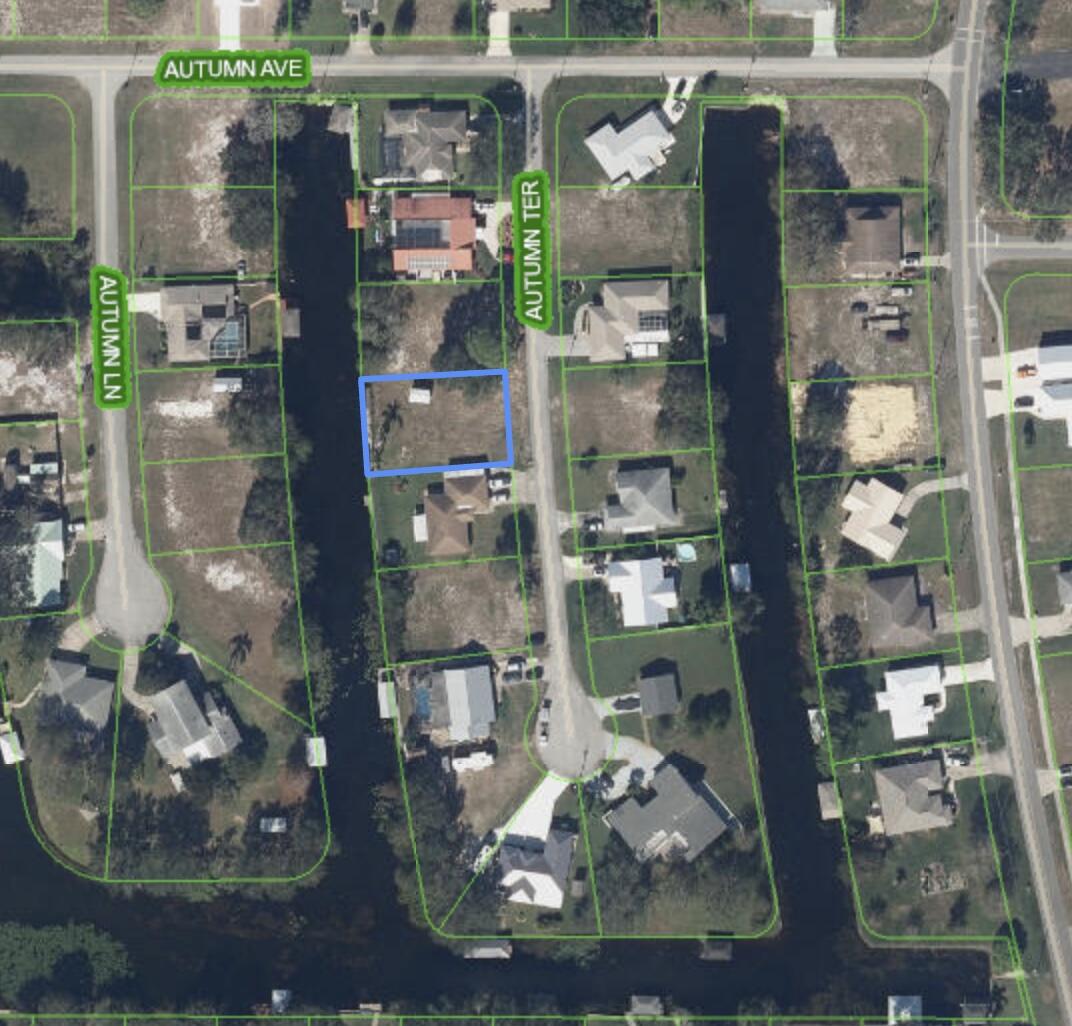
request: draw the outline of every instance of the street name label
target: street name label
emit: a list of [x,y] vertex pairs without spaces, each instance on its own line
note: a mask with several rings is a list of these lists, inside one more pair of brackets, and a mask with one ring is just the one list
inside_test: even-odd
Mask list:
[[154,76],[158,87],[175,89],[222,87],[245,88],[304,88],[312,82],[312,62],[309,52],[301,49],[223,52],[210,50],[172,51],[161,56]]
[[132,397],[132,385],[128,322],[127,282],[122,272],[99,264],[92,269],[90,277],[92,312],[92,341],[95,402],[100,409],[125,409],[130,405]]
[[552,325],[551,280],[549,179],[545,171],[527,171],[514,176],[512,190],[515,313],[520,322],[530,327],[546,330]]

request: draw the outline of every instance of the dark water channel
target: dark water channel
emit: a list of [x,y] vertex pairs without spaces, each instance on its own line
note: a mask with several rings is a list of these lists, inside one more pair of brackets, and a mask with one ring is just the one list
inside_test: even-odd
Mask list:
[[[776,224],[768,202],[778,156],[767,135],[778,126],[773,114],[760,111],[709,114],[705,181],[712,308],[726,311],[730,343],[716,353],[712,373],[732,391],[726,462],[737,479],[735,550],[749,558],[766,609],[760,629],[742,641],[742,661],[751,704],[785,927],[772,941],[738,946],[730,964],[700,963],[695,943],[614,943],[584,966],[520,950],[510,963],[462,961],[410,926],[395,896],[392,857],[373,826],[373,787],[396,772],[392,745],[376,726],[372,694],[356,688],[331,711],[328,789],[337,847],[318,884],[281,896],[272,892],[221,894],[194,902],[151,892],[126,893],[80,880],[45,857],[26,827],[13,775],[0,774],[0,865],[5,883],[3,918],[35,924],[91,921],[129,947],[137,975],[124,998],[134,1009],[161,1010],[197,1005],[221,1012],[245,1012],[273,987],[292,987],[300,1002],[325,1009],[353,1007],[361,1000],[406,1000],[410,1007],[497,1007],[503,1010],[621,1011],[631,993],[662,993],[695,1012],[734,1014],[741,1002],[772,997],[781,1011],[878,1014],[889,992],[924,993],[928,1015],[954,1012],[955,1003],[985,987],[986,961],[973,953],[878,951],[865,947],[856,934],[853,910],[836,870],[843,855],[834,832],[822,829],[816,815],[814,756],[799,698],[801,673],[793,639],[798,626],[785,565],[794,559],[795,529],[783,521],[777,496],[789,477],[784,390],[774,377],[774,356],[781,346]],[[295,500],[303,532],[321,552],[316,583],[305,596],[307,614],[322,623],[344,674],[355,678],[362,658],[353,636],[371,566],[355,404],[355,347],[348,296],[353,284],[354,243],[341,214],[351,183],[345,153],[336,137],[309,131],[283,153],[283,167],[304,184],[289,208],[283,241],[289,291],[303,311],[303,341],[288,348],[285,361],[287,409],[312,444],[312,460],[296,486]]]

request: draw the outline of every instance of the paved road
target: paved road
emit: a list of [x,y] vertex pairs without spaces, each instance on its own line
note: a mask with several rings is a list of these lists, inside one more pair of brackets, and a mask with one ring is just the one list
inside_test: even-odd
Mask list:
[[[95,618],[102,628],[129,646],[139,646],[167,624],[168,600],[164,587],[149,564],[134,527],[134,499],[131,484],[128,444],[129,414],[125,409],[102,412],[99,445],[98,473],[103,473],[107,496],[104,552],[95,592]],[[94,158],[96,261],[116,267],[118,260],[118,193],[120,186],[116,165],[115,99],[123,79],[102,70],[81,79],[92,96],[94,115]]]
[[1000,528],[987,419],[983,400],[982,366],[977,327],[978,278],[983,267],[972,247],[978,208],[975,195],[974,128],[981,80],[985,0],[963,0],[954,49],[963,62],[963,71],[953,77],[950,90],[949,201],[954,310],[965,451],[975,544],[980,572],[981,612],[989,634],[1011,770],[1020,812],[1023,842],[1029,861],[1065,1023],[1072,1022],[1072,954],[1068,915],[1059,886],[1057,865],[1042,801],[1029,722],[1012,635],[1000,540]]

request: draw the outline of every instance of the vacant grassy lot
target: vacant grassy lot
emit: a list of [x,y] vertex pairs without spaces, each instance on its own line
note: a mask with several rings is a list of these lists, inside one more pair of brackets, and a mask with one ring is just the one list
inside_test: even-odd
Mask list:
[[252,443],[233,445],[226,423],[229,409],[254,409],[257,439],[269,434],[276,441],[270,451],[278,451],[283,447],[279,411],[277,370],[270,369],[243,372],[244,391],[238,395],[213,392],[214,372],[143,375],[139,381],[139,388],[142,455],[147,460],[184,459],[246,454],[265,451]]
[[1014,433],[1017,465],[1021,468],[1048,467],[1072,462],[1072,448],[1069,444],[1068,428],[1064,420],[1042,420],[1030,414],[1016,413],[1014,417]]
[[[925,125],[922,112],[907,99],[817,98],[808,100],[791,100],[789,108],[789,127],[805,129],[817,125],[832,141],[840,164],[851,188],[875,188],[922,185],[926,180],[924,145]],[[841,188],[843,183],[832,178],[815,182],[814,167],[798,167],[790,159],[786,167],[786,185],[790,188],[806,184],[810,187]]]
[[[144,466],[151,548],[157,552],[240,545],[239,529],[248,494],[255,478],[270,464],[281,466],[281,459],[255,460],[236,459],[216,462],[184,463]],[[286,536],[276,541],[289,541]]]
[[748,0],[739,0],[727,5],[725,11],[691,0],[661,0],[661,25],[660,38],[665,39],[680,38],[686,40],[700,38],[745,38],[749,35]]
[[[215,274],[233,272],[239,260],[246,259],[249,274],[271,274],[276,270],[271,239],[266,239],[263,245],[242,246],[232,236],[232,225],[221,189],[192,188],[188,189],[139,190],[134,193],[134,249],[133,264],[137,275]],[[247,194],[246,198],[258,221],[270,224],[272,220],[273,193],[270,188]]]
[[71,5],[65,0],[35,0],[18,4],[15,22],[16,35],[21,37],[56,38],[89,38],[102,36],[105,30],[105,5],[103,0],[88,0],[83,4]]
[[[401,637],[388,637],[394,659],[422,658],[448,654],[464,648],[521,649],[527,644],[527,629],[539,630],[534,620],[539,611],[530,603],[528,617],[518,590],[518,577],[515,565],[478,563],[466,565],[408,571],[405,575],[411,590],[405,608],[405,629]],[[399,574],[381,574],[381,585],[386,588],[401,584]]]
[[139,14],[136,3],[131,0],[108,0],[108,32],[110,36],[155,38],[165,40],[192,40],[197,38],[197,5],[201,0],[166,0],[159,12],[149,17]]
[[504,398],[500,376],[490,376],[479,379],[439,379],[434,382],[430,404],[411,403],[409,399],[412,381],[373,382],[366,385],[366,398],[374,468],[392,469],[504,460],[507,456]]
[[[363,371],[370,374],[423,372],[433,368],[433,357],[444,343],[444,317],[452,304],[461,301],[483,286],[467,285],[448,281],[435,283],[366,285],[360,289]],[[501,320],[499,316],[483,325],[491,333],[502,333]],[[479,364],[470,360],[470,369],[479,369]]]
[[630,189],[617,190],[563,190],[558,195],[559,269],[561,274],[588,275],[696,271],[700,269],[700,199],[698,189]]
[[[960,807],[951,826],[884,839],[853,841],[849,851],[867,925],[887,936],[990,935],[1005,921],[999,889],[991,885],[997,870],[992,844],[982,807],[981,781],[977,778],[966,778],[955,785]],[[861,823],[875,797],[874,764],[866,764],[862,773],[854,774],[845,766],[838,776],[846,817],[854,824]],[[947,875],[957,874],[963,887],[954,892],[924,895],[919,883],[924,867],[939,863]]]
[[[175,599],[175,618],[181,638],[203,656],[277,702],[284,702],[289,683],[303,675],[299,654],[272,641],[276,629],[285,616],[293,616],[294,592],[277,584],[256,551],[231,552],[195,554],[162,558],[156,567],[167,582]],[[298,706],[294,711],[307,716],[307,711]]]
[[[131,133],[133,144],[131,167],[132,180],[134,185],[224,185],[221,157],[228,141],[228,129],[245,118],[260,120],[271,117],[270,103],[230,96],[206,95],[191,92],[183,93],[154,94],[138,105],[131,118]],[[243,164],[244,175],[232,184],[271,185],[273,172],[270,156],[259,165],[247,162]]]
[[1058,763],[1066,763],[1072,761],[1072,655],[1047,657],[1042,663],[1043,674],[1046,690],[1049,722],[1052,728]]
[[879,39],[920,36],[926,34],[935,22],[943,0],[903,0],[895,6],[878,0],[864,0],[857,3],[855,12],[842,29],[844,35],[858,38],[875,37]]
[[1072,468],[1035,470],[1019,476],[1019,488],[1028,559],[1060,559],[1072,556],[1072,536],[1065,513],[1065,502],[1072,484]]
[[55,416],[66,419],[77,417],[80,386],[79,368],[76,364],[76,328],[67,324],[28,324],[0,323],[0,417],[11,420],[24,420]]
[[341,5],[333,0],[312,0],[308,5],[308,12],[302,17],[295,17],[292,13],[294,37],[317,38],[324,38],[332,40],[349,41],[351,29],[351,19],[342,12]]
[[373,46],[379,52],[396,52],[407,47],[411,38],[412,44],[426,50],[431,40],[435,40],[434,49],[440,52],[476,52],[477,44],[471,38],[474,21],[474,0],[381,0],[378,13],[373,23]]
[[516,815],[545,773],[534,753],[530,754],[525,725],[535,725],[535,708],[539,700],[531,684],[519,684],[500,691],[497,707],[497,720],[492,724],[491,737],[497,747],[495,765],[489,769],[465,772],[458,777],[458,783],[463,795],[464,806],[461,818],[470,826],[476,836],[481,837],[493,829],[503,827]]
[[[888,286],[861,285],[847,288],[796,288],[788,291],[789,308],[791,371],[793,378],[804,378],[814,374],[829,361],[834,361],[847,375],[858,376],[902,374],[929,371],[929,352],[926,295],[924,288],[915,287],[911,296],[893,296]],[[876,307],[897,307],[902,329],[909,331],[908,339],[892,341],[887,338],[887,329],[869,326],[870,319],[878,317]],[[852,306],[866,303],[867,310],[853,313]]]
[[[0,236],[15,238],[72,237],[77,227],[76,202],[91,203],[91,196],[76,196],[75,163],[77,155],[90,160],[89,139],[76,140],[74,113],[59,97],[0,94],[0,165],[24,176],[22,195],[13,182],[5,187],[4,201],[0,208]],[[77,148],[79,140],[83,146],[80,153]]]

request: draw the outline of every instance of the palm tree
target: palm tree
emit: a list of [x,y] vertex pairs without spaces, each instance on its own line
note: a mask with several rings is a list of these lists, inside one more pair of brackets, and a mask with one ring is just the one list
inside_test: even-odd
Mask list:
[[237,666],[245,662],[253,647],[253,641],[248,632],[242,632],[231,637],[229,641],[230,652],[228,662],[228,668],[232,670]]

